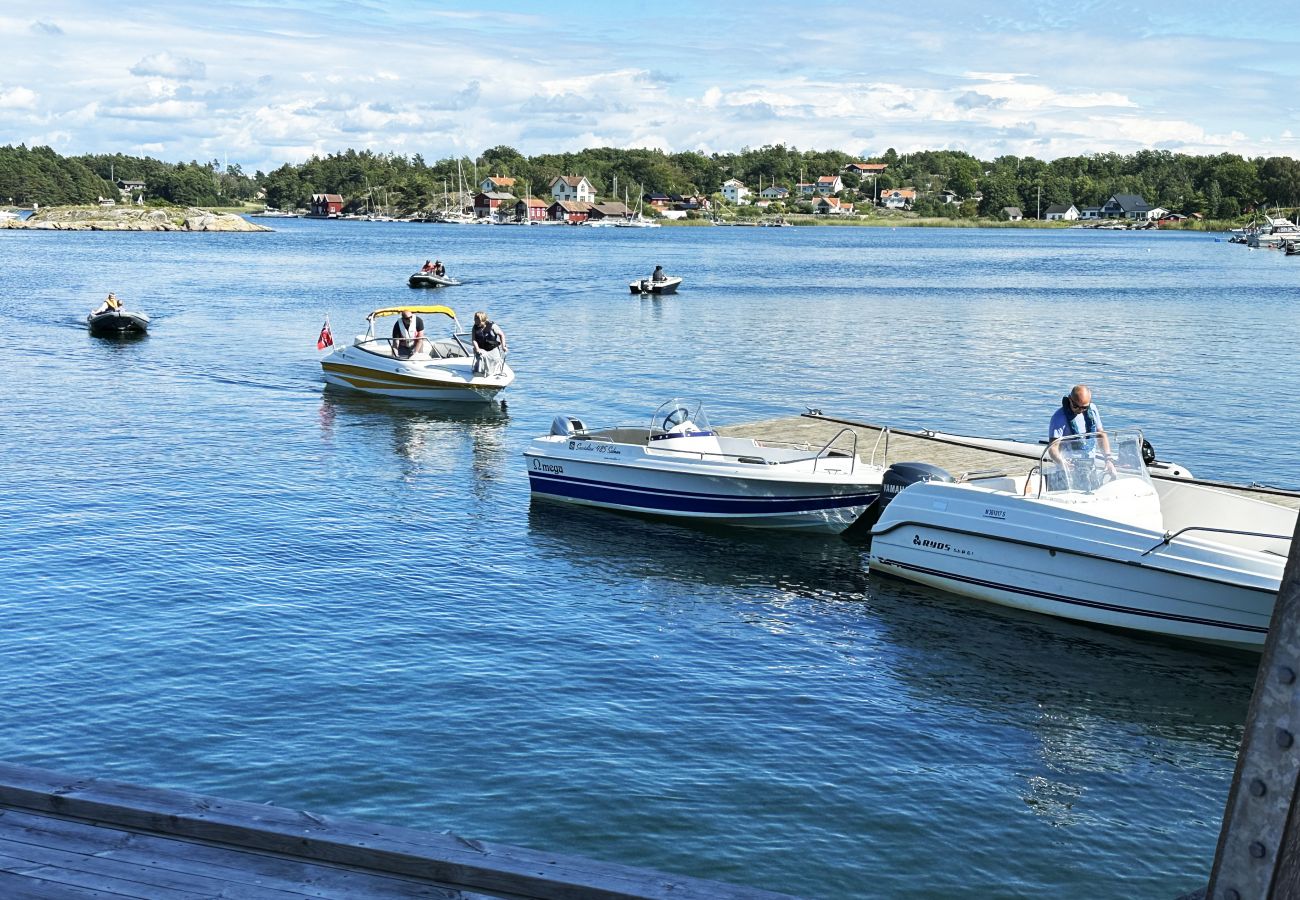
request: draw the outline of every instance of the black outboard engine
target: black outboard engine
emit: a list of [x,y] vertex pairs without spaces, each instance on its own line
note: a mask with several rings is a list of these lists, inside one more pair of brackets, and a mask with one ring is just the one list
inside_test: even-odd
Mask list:
[[932,481],[952,482],[955,480],[948,472],[937,466],[921,462],[901,462],[890,465],[882,477],[882,489],[880,499],[854,523],[854,530],[858,531],[860,526],[864,526],[867,532],[878,521],[884,509],[893,498],[909,485],[921,482]]
[[1152,444],[1143,437],[1142,444],[1141,453],[1143,464],[1149,467],[1156,462],[1156,454]]

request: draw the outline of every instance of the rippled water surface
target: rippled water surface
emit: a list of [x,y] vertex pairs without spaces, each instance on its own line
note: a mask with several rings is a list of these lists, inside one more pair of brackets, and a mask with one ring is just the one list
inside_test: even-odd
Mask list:
[[[1300,260],[1189,235],[1016,230],[463,228],[406,224],[283,221],[272,235],[0,233],[0,375],[9,388],[0,430],[4,509],[0,538],[0,759],[520,844],[819,897],[1175,896],[1207,878],[1253,677],[1253,660],[1021,615],[865,575],[863,546],[844,540],[715,531],[530,502],[520,451],[562,411],[594,424],[638,423],[672,393],[699,395],[722,424],[799,413],[806,407],[898,425],[1037,439],[1064,390],[1087,380],[1109,424],[1142,426],[1161,454],[1209,477],[1300,484],[1300,446],[1278,422],[1295,418]],[[417,299],[488,311],[508,333],[518,379],[502,409],[431,408],[323,392],[313,343],[326,313],[344,340],[373,308]],[[130,343],[90,338],[80,320],[111,289],[155,317],[150,336]],[[407,290],[404,276],[432,256],[467,283],[432,295]],[[625,285],[658,264],[687,278],[678,296],[640,300]]]

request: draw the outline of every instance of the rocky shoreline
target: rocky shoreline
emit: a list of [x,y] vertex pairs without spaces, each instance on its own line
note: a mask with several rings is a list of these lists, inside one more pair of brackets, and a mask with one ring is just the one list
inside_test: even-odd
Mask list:
[[215,213],[197,208],[166,207],[162,208],[78,206],[44,208],[26,219],[0,221],[0,227],[14,229],[79,231],[164,231],[187,232],[268,232],[274,229],[247,220],[240,216],[226,213]]

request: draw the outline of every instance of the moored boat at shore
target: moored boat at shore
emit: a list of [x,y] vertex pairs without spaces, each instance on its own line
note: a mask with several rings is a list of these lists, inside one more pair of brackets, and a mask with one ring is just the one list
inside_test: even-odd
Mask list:
[[1044,450],[1037,465],[1024,474],[973,474],[957,480],[936,467],[901,463],[886,473],[878,520],[872,528],[870,569],[980,600],[1067,619],[1253,650],[1262,648],[1296,523],[1296,510],[1184,480],[1151,478],[1143,462],[1139,431],[1065,437]]
[[879,498],[883,467],[858,460],[854,432],[846,428],[819,449],[777,445],[745,438],[723,437],[712,429],[700,402],[672,399],[658,406],[646,426],[621,426],[589,430],[580,420],[567,416],[556,417],[549,434],[534,439],[524,453],[532,496],[622,511],[759,528],[781,528],[840,534]]

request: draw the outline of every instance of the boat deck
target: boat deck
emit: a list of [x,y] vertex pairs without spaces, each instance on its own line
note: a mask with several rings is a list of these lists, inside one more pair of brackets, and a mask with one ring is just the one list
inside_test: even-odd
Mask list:
[[[1030,449],[1023,455],[966,446],[920,431],[894,429],[884,425],[811,413],[718,428],[720,434],[762,440],[805,444],[815,449],[830,441],[842,428],[850,428],[857,436],[857,454],[865,462],[872,462],[873,449],[878,464],[906,461],[926,462],[938,466],[954,475],[977,472],[1022,473],[1026,471],[1028,462],[1039,458],[1043,448]],[[1300,510],[1300,492],[1253,485],[1243,485],[1196,479],[1196,483],[1215,487]],[[889,431],[887,441],[881,437],[887,427]]]
[[439,898],[443,900],[635,900],[776,900],[787,895],[606,863],[391,826],[353,822],[288,809],[61,774],[23,766],[0,764],[0,896],[14,900],[43,898],[134,897],[155,900],[224,897],[275,900],[294,898]]

